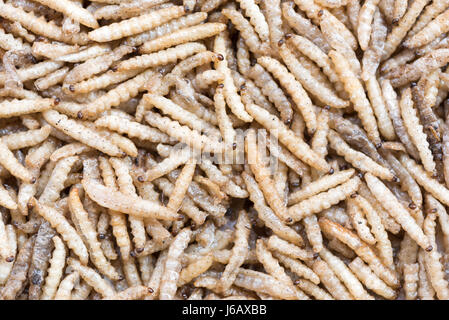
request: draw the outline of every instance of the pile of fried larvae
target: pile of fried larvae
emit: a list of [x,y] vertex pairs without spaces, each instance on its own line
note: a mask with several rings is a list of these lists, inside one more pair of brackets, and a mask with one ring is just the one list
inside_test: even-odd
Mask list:
[[365,300],[382,299],[448,299],[449,241],[449,123],[449,70],[449,0],[93,0],[0,0],[0,299],[36,300],[87,299],[193,300],[212,299]]

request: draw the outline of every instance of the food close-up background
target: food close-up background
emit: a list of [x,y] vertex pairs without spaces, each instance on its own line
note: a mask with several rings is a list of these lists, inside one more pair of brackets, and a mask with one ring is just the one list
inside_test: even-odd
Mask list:
[[449,69],[449,0],[0,0],[0,300],[385,300],[449,300]]

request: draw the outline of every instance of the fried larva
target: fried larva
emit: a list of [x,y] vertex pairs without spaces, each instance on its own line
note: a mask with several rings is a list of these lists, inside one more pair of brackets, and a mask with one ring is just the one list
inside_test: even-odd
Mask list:
[[174,18],[177,18],[184,14],[184,8],[181,6],[172,6],[174,7],[165,8],[155,11],[117,23],[114,23],[110,25],[101,27],[88,33],[88,39],[99,42],[106,42],[137,34],[146,31],[163,24]]
[[449,243],[448,138],[449,40],[446,30],[449,0],[181,0],[94,0],[83,4],[83,0],[11,0],[0,2],[0,124],[0,285],[0,298],[23,300],[76,300],[237,299],[256,300],[445,299],[449,297],[445,268],[448,261]]
[[74,165],[78,160],[78,156],[71,156],[63,159],[57,162],[53,170],[45,188],[39,198],[40,202],[45,204],[52,203],[59,199],[60,193],[64,188],[64,183],[67,178],[69,173]]
[[139,48],[139,52],[144,53],[149,53],[184,43],[189,42],[195,41],[214,36],[218,34],[225,29],[225,25],[220,23],[205,23],[183,29],[178,30],[174,32],[146,42]]
[[419,155],[418,151],[412,141],[405,127],[404,122],[401,116],[399,104],[396,93],[393,88],[390,81],[386,79],[381,81],[382,91],[388,111],[392,121],[393,126],[395,130],[396,134],[399,139],[403,144],[409,154],[415,159],[419,159]]
[[192,129],[212,137],[216,136],[220,136],[219,131],[212,125],[208,122],[198,117],[194,114],[184,109],[175,103],[171,100],[158,95],[146,94],[143,98],[151,105],[161,110],[164,114],[168,114],[172,119],[177,120],[181,124],[189,126]]
[[370,76],[365,82],[372,108],[377,119],[377,122],[380,134],[388,140],[395,140],[395,132],[391,121],[383,98],[381,89],[380,85],[375,76]]
[[146,0],[141,1],[127,2],[118,3],[120,5],[110,5],[101,7],[94,12],[95,19],[113,19],[113,20],[129,18],[138,15],[143,11],[145,12],[149,9],[156,6],[166,2],[165,0],[152,0],[150,1]]
[[96,232],[90,221],[88,219],[88,214],[84,208],[79,197],[79,192],[76,187],[72,187],[69,196],[69,205],[70,211],[72,215],[72,219],[78,227],[87,241],[92,262],[99,268],[99,270],[110,278],[114,280],[119,280],[119,275],[109,263],[106,259],[101,249],[100,244],[98,241]]
[[144,298],[148,295],[152,293],[153,293],[153,289],[149,287],[140,285],[139,286],[135,286],[131,287],[112,296],[108,296],[103,299],[104,300],[138,300]]
[[251,169],[264,195],[266,201],[268,205],[272,208],[274,212],[279,218],[283,220],[287,219],[287,210],[282,200],[280,195],[277,191],[275,187],[274,181],[271,179],[269,170],[264,164],[259,151],[258,153],[258,143],[261,143],[256,141],[256,134],[254,130],[250,130],[247,134],[245,144],[245,149],[248,156],[248,162]]
[[365,218],[365,214],[352,198],[348,198],[346,201],[346,210],[351,219],[352,224],[360,239],[369,244],[374,245],[376,244],[376,240],[372,234],[370,229],[368,225],[367,219]]
[[421,300],[434,300],[435,292],[430,281],[429,277],[426,271],[425,265],[424,250],[420,250],[419,253],[418,257],[419,269],[418,278],[419,276],[418,283],[418,295]]
[[413,142],[417,149],[424,166],[425,170],[431,173],[435,170],[435,163],[432,155],[422,126],[419,122],[418,116],[414,107],[410,88],[403,91],[400,103],[401,114],[404,121],[404,124]]
[[73,2],[68,0],[57,1],[47,0],[39,0],[38,2],[43,4],[55,10],[63,13],[67,16],[74,20],[79,22],[82,24],[92,28],[98,28],[99,24],[91,13],[87,10]]
[[447,25],[447,20],[449,16],[449,12],[447,9],[445,12],[439,15],[423,28],[404,43],[407,48],[413,48],[420,47],[427,44],[433,40],[441,34],[446,33],[449,29],[449,25]]
[[382,57],[382,60],[385,60],[391,56],[397,48],[415,22],[417,18],[422,11],[425,6],[431,1],[429,0],[419,0],[413,2],[402,18],[399,20],[397,25],[393,27],[392,31],[388,35],[385,43],[384,50]]
[[394,87],[398,87],[404,85],[409,82],[414,81],[418,79],[424,74],[428,73],[446,64],[449,59],[449,49],[445,48],[433,50],[428,53],[424,56],[420,58],[409,64],[404,65],[400,66],[393,70],[388,73],[389,78],[395,77],[390,81]]
[[0,140],[0,164],[14,176],[24,181],[24,182],[34,184],[36,181],[36,177],[33,177],[32,173],[25,167],[19,162],[12,152],[7,146],[7,145]]
[[106,115],[95,121],[95,125],[99,127],[103,127],[117,132],[122,134],[126,134],[132,138],[138,138],[141,140],[147,140],[153,142],[160,142],[165,143],[169,142],[169,137],[165,134],[154,128],[149,127],[122,117],[114,115]]
[[283,122],[286,123],[290,122],[292,117],[293,112],[291,104],[283,92],[271,76],[261,65],[257,63],[249,69],[248,74],[249,77],[254,80],[255,84],[260,87],[264,95],[273,103],[280,113],[280,116]]
[[77,272],[78,272],[80,277],[82,278],[96,291],[104,297],[112,296],[116,294],[114,289],[111,284],[101,277],[95,270],[91,268],[81,264],[78,260],[72,258],[68,258],[68,264]]
[[245,289],[264,293],[276,297],[284,299],[292,300],[297,299],[297,295],[296,291],[292,288],[277,280],[273,277],[266,274],[260,272],[242,268],[239,268],[237,276],[234,284]]
[[327,249],[323,249],[320,253],[321,258],[327,263],[332,270],[337,276],[345,285],[355,299],[362,300],[374,300],[374,298],[364,289],[362,285],[356,277],[351,271],[344,263],[344,262],[334,255]]
[[273,256],[278,259],[281,264],[285,265],[285,267],[289,269],[297,275],[304,278],[309,280],[313,283],[317,285],[320,283],[320,279],[316,273],[311,269],[296,259],[294,259],[288,256],[275,251],[271,253],[273,254]]
[[41,292],[45,275],[51,255],[52,245],[52,238],[56,235],[56,231],[49,226],[51,225],[47,222],[43,222],[40,226],[37,235],[33,249],[33,255],[32,253],[30,268],[28,273],[31,280],[29,291],[29,300],[36,300],[40,299]]
[[247,111],[253,116],[255,120],[259,122],[283,143],[295,156],[316,169],[325,172],[329,170],[329,166],[324,159],[320,157],[314,152],[310,148],[305,142],[296,135],[284,124],[276,117],[272,115],[257,105],[252,104],[246,106]]
[[347,162],[351,163],[355,167],[360,170],[364,171],[369,172],[383,179],[392,180],[394,176],[392,172],[388,169],[378,164],[370,158],[366,156],[362,153],[354,150],[334,131],[330,130],[328,134],[329,145],[340,155],[344,157]]
[[[394,271],[385,267],[370,247],[358,238],[354,233],[338,224],[331,221],[325,218],[320,218],[319,222],[323,232],[336,237],[356,252],[364,261],[368,263],[370,267],[378,277],[382,279],[387,284],[395,288],[399,286],[399,281]],[[320,253],[323,252],[324,248]]]
[[135,195],[127,195],[121,192],[116,191],[109,187],[106,187],[100,184],[96,181],[92,179],[84,179],[81,181],[86,192],[92,200],[109,209],[145,218],[148,217],[169,220],[174,220],[177,216],[173,211],[166,208],[151,200],[145,200]]
[[89,105],[82,109],[78,115],[79,118],[86,118],[88,119],[95,118],[104,111],[108,110],[114,106],[118,106],[121,103],[127,101],[138,94],[138,92],[143,90],[144,85],[148,79],[155,73],[151,70],[148,70],[119,85],[93,101]]
[[53,251],[52,257],[50,260],[50,266],[48,269],[48,273],[45,279],[45,284],[42,289],[41,300],[52,300],[56,293],[63,274],[63,269],[65,265],[66,254],[66,250],[64,245],[62,241],[58,236],[53,236],[52,240],[54,243],[55,248]]
[[354,173],[354,169],[349,169],[330,175],[326,175],[302,188],[297,191],[290,194],[288,204],[291,205],[295,204],[310,197],[330,189],[335,187],[349,180]]
[[204,12],[198,12],[183,16],[179,17],[181,18],[174,19],[155,28],[145,32],[126,38],[122,44],[132,46],[137,46],[142,44],[147,41],[154,39],[169,33],[175,30],[185,28],[190,26],[195,25],[201,22],[207,18],[207,14]]
[[372,29],[372,23],[377,6],[380,0],[369,0],[365,1],[360,10],[358,19],[357,34],[358,39],[361,49],[365,51],[368,47]]
[[291,96],[297,107],[301,113],[306,123],[307,128],[309,133],[313,133],[316,129],[316,116],[314,112],[313,113],[312,103],[309,97],[303,87],[287,69],[287,68],[278,61],[277,60],[267,56],[263,56],[265,57],[258,58],[257,62],[274,75],[278,79],[281,84],[288,92]]
[[33,236],[28,238],[19,251],[15,261],[9,277],[5,285],[0,292],[0,296],[2,300],[13,300],[20,293],[23,288],[24,281],[26,280],[27,274],[30,266],[33,246],[36,236]]
[[107,52],[106,54],[90,59],[85,62],[78,65],[71,70],[64,78],[64,84],[73,84],[84,80],[94,75],[105,71],[109,68],[111,64],[133,51],[133,48],[129,46],[119,46],[111,52]]
[[355,192],[356,192],[360,184],[360,180],[358,177],[354,177],[349,180],[338,186],[310,197],[288,208],[288,213],[291,219],[298,221],[309,215],[315,214],[327,209],[343,200]]
[[99,134],[98,131],[93,130],[82,125],[81,123],[67,117],[53,110],[49,110],[44,113],[44,117],[47,122],[51,125],[57,129],[61,130],[75,139],[89,146],[99,150],[111,156],[122,156],[123,152],[116,145],[109,141],[104,137]]
[[176,292],[178,280],[180,275],[181,268],[180,257],[183,252],[187,246],[191,238],[192,232],[189,228],[184,228],[186,229],[181,230],[170,245],[165,262],[165,268],[160,281],[159,298],[162,300],[166,300],[173,299]]
[[365,286],[374,292],[386,298],[391,300],[396,297],[396,293],[393,289],[388,286],[379,278],[375,275],[372,271],[361,259],[357,257],[348,265],[353,272]]
[[[385,41],[387,34],[387,26],[379,10],[376,10],[374,14],[373,28],[369,46],[365,51],[363,56],[362,63],[362,78],[365,82],[370,76],[375,75],[375,74],[380,64],[383,52]],[[352,3],[358,3],[358,1],[352,1]]]
[[64,241],[66,241],[68,247],[74,251],[80,259],[83,264],[87,264],[88,260],[88,254],[87,249],[84,244],[80,236],[76,231],[70,224],[65,217],[60,214],[56,209],[41,203],[34,198],[32,198],[30,202],[35,208],[38,214],[40,215],[50,223],[53,228],[55,228],[62,237]]
[[405,296],[406,300],[416,300],[418,295],[418,282],[419,266],[418,262],[413,264],[408,264],[404,265],[404,286]]
[[283,223],[266,204],[262,192],[254,178],[245,172],[242,175],[249,193],[250,200],[254,203],[254,207],[258,212],[260,219],[265,223],[268,228],[272,229],[274,233],[280,237],[289,241],[297,245],[303,245],[304,242],[300,235],[298,234],[292,229]]
[[221,58],[216,60],[214,64],[217,70],[222,73],[224,77],[223,86],[223,94],[226,100],[228,106],[237,117],[242,120],[246,122],[251,122],[252,118],[245,110],[243,103],[241,102],[241,98],[238,94],[234,82],[232,78],[231,71],[228,66],[226,51],[226,47],[225,40],[223,36],[217,36],[214,42],[214,52],[221,55]]
[[353,299],[352,295],[348,291],[344,285],[342,284],[333,271],[326,262],[320,259],[317,259],[312,266],[313,271],[320,277],[321,282],[324,286],[331,294],[335,299],[340,300],[349,300]]
[[250,222],[247,215],[245,211],[241,211],[235,228],[235,238],[234,245],[232,249],[232,254],[220,280],[219,285],[220,290],[223,291],[228,290],[234,282],[239,272],[239,268],[244,262],[248,253],[248,241],[250,232],[249,228]]
[[354,106],[354,109],[357,111],[365,129],[371,141],[376,144],[380,143],[380,140],[377,123],[374,117],[373,111],[364,91],[362,85],[353,72],[352,72],[347,60],[338,52],[333,50],[329,53],[329,57],[331,58],[337,73],[344,85],[345,89],[350,94],[350,99]]
[[428,192],[434,196],[437,199],[446,205],[448,205],[449,203],[448,199],[449,191],[445,186],[441,184],[436,180],[431,178],[427,172],[419,165],[413,160],[409,158],[405,155],[401,155],[400,160],[402,164],[408,171],[417,182],[419,184]]
[[71,300],[71,293],[75,285],[79,280],[79,273],[75,271],[66,276],[60,283],[57,291],[55,295],[54,300]]
[[43,16],[38,17],[32,12],[25,12],[22,8],[18,7],[17,8],[10,4],[1,3],[0,7],[1,16],[12,21],[17,21],[24,27],[34,33],[53,39],[60,41],[65,42],[82,45],[88,43],[87,33],[82,32],[69,36],[64,35],[61,28],[53,23],[49,23],[45,20]]
[[303,67],[299,61],[295,58],[294,54],[290,51],[286,45],[281,45],[279,51],[280,55],[287,66],[294,75],[296,79],[298,79],[305,88],[308,91],[319,99],[323,103],[332,107],[339,108],[348,107],[349,103],[339,98],[336,93],[319,83],[307,69]]
[[197,150],[202,150],[208,152],[217,152],[219,153],[225,150],[225,147],[223,143],[219,142],[212,138],[202,134],[200,132],[191,129],[186,126],[182,126],[176,121],[174,121],[169,118],[160,116],[159,114],[150,111],[145,114],[145,119],[151,126],[155,127],[161,131],[166,133],[170,136],[184,143]]
[[436,213],[431,212],[425,217],[423,225],[423,229],[430,242],[430,245],[434,247],[435,249],[429,252],[424,252],[424,261],[427,273],[430,279],[431,284],[435,291],[438,298],[443,300],[447,299],[449,294],[449,290],[447,282],[444,278],[444,268],[440,261],[442,255],[437,251],[436,236],[436,220],[437,216]]
[[421,228],[416,223],[409,213],[402,205],[389,189],[377,178],[369,173],[365,174],[365,180],[369,188],[373,194],[382,205],[395,219],[408,233],[423,249],[431,251],[432,249],[428,239],[424,234]]
[[377,241],[376,246],[378,250],[379,255],[383,263],[388,266],[393,267],[393,249],[387,233],[378,214],[368,201],[363,197],[358,195],[358,196],[354,198],[354,202],[362,209],[365,214],[366,218],[368,222],[371,226],[371,231]]

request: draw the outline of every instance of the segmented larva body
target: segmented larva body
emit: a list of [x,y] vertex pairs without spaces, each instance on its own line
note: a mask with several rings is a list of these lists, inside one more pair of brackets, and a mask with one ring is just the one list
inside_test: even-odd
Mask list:
[[119,39],[146,31],[158,26],[174,18],[177,18],[184,14],[184,8],[181,6],[175,6],[155,11],[136,17],[116,23],[101,27],[88,33],[89,39],[98,42],[106,42]]
[[206,47],[202,44],[194,42],[192,43],[180,44],[178,46],[150,54],[138,56],[122,62],[118,65],[118,70],[143,69],[163,65],[174,62],[178,60],[183,60],[188,57],[194,54],[199,52],[206,51]]
[[83,32],[69,36],[64,35],[61,28],[56,25],[53,21],[47,22],[43,16],[37,18],[33,12],[27,12],[20,8],[17,8],[9,4],[0,3],[0,16],[12,21],[17,21],[23,26],[34,33],[59,41],[82,45],[87,44],[88,40],[87,34]]
[[186,228],[181,230],[175,238],[169,248],[167,256],[165,263],[165,267],[164,271],[162,275],[160,289],[159,298],[162,300],[166,300],[173,299],[176,292],[179,275],[181,270],[181,266],[180,257],[183,252],[187,246],[190,240],[192,233],[190,229]]

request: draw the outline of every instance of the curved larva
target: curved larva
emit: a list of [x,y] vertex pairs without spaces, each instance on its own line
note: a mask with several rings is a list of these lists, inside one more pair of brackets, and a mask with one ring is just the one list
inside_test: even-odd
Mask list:
[[264,56],[257,59],[257,62],[275,76],[290,95],[301,113],[306,123],[309,133],[313,133],[316,129],[316,116],[313,109],[311,100],[302,86],[288,70],[286,67],[277,60],[267,56]]
[[219,54],[224,58],[222,60],[218,59],[215,62],[215,66],[217,70],[223,74],[224,78],[223,84],[224,86],[223,90],[223,94],[226,100],[228,106],[237,117],[242,120],[246,122],[250,122],[254,119],[245,111],[245,106],[244,106],[238,93],[232,77],[230,68],[228,66],[226,48],[225,38],[222,36],[216,36],[214,43],[214,53]]
[[357,34],[360,46],[364,52],[368,47],[372,29],[372,22],[376,8],[380,0],[369,0],[365,1],[359,13],[359,18],[358,23]]
[[71,156],[63,159],[57,162],[55,167],[53,170],[49,180],[44,190],[39,198],[40,202],[45,204],[52,203],[59,199],[61,191],[65,188],[64,183],[67,178],[69,173],[74,165],[79,159],[77,156]]
[[66,251],[64,244],[58,236],[54,236],[53,241],[55,246],[48,270],[47,276],[45,280],[45,285],[43,286],[41,298],[39,299],[45,300],[49,300],[53,299],[56,293],[58,286],[63,274],[63,270],[65,265]]
[[369,173],[365,174],[365,179],[369,188],[378,201],[381,202],[382,206],[388,211],[409,235],[412,238],[424,249],[429,249],[430,244],[428,239],[421,228],[417,224],[410,214],[388,188],[377,178]]
[[79,273],[75,271],[66,276],[60,283],[57,291],[55,295],[54,300],[71,300],[71,293],[75,285],[79,280]]
[[75,271],[79,273],[80,277],[84,279],[90,286],[94,288],[94,290],[101,294],[104,297],[112,296],[116,294],[116,293],[112,285],[93,269],[82,264],[78,261],[72,258],[68,258],[68,263]]
[[82,117],[90,118],[94,118],[104,111],[108,110],[114,106],[118,106],[121,102],[127,101],[138,94],[139,91],[143,89],[143,87],[148,80],[154,73],[152,70],[148,70],[135,77],[119,85],[115,88],[109,91],[95,100],[83,109],[81,111]]
[[15,38],[12,34],[8,33],[6,33],[4,29],[0,27],[0,47],[5,50],[8,51],[12,50],[13,51],[18,51],[22,50],[27,51],[31,51],[31,47],[28,43],[24,43],[21,38]]
[[431,284],[435,290],[437,297],[442,300],[446,300],[449,299],[449,290],[446,279],[444,278],[445,274],[445,269],[441,262],[442,255],[438,252],[437,248],[436,237],[436,222],[437,214],[432,212],[427,214],[423,224],[423,228],[426,235],[430,241],[431,246],[436,249],[424,253],[424,262],[426,266],[426,270],[430,279]]
[[292,51],[289,50],[286,45],[282,45],[279,49],[279,53],[288,68],[294,75],[297,80],[301,82],[305,89],[315,96],[324,104],[332,107],[339,108],[343,108],[349,105],[348,101],[345,101],[339,98],[335,92],[325,86],[313,76],[307,68],[306,68],[297,60]]
[[244,16],[238,11],[233,9],[223,9],[222,14],[228,18],[235,26],[240,32],[240,35],[244,40],[250,51],[257,53],[266,54],[269,46],[268,42],[261,42],[258,36],[253,27],[248,20],[246,20]]
[[165,263],[165,269],[162,275],[161,280],[160,288],[159,299],[164,300],[170,300],[174,298],[181,269],[181,256],[188,244],[192,235],[192,231],[188,228],[184,228],[186,229],[181,230],[170,245]]
[[224,291],[230,288],[237,276],[240,267],[244,262],[249,250],[248,245],[249,236],[250,232],[248,228],[250,222],[248,217],[245,211],[240,211],[237,223],[235,227],[235,236],[234,245],[232,249],[232,254],[226,267],[221,277],[218,285],[220,290]]
[[428,172],[433,173],[435,169],[436,165],[433,158],[426,135],[423,130],[423,128],[419,121],[419,119],[416,110],[413,105],[413,102],[411,94],[411,89],[409,88],[403,92],[401,97],[400,104],[401,114],[404,121],[404,124],[411,139],[418,150],[421,159],[424,167]]
[[346,161],[350,163],[356,168],[363,171],[369,172],[383,179],[389,180],[393,179],[394,175],[389,169],[384,167],[373,160],[367,156],[363,153],[355,150],[350,147],[335,131],[331,129],[328,134],[329,146],[337,152],[337,154],[344,157]]
[[72,188],[69,195],[69,208],[72,215],[72,218],[79,227],[80,232],[84,235],[89,248],[91,260],[100,271],[111,279],[115,280],[119,280],[120,276],[103,254],[100,244],[97,238],[97,234],[90,221],[89,220],[87,211],[85,211],[78,194],[79,192],[77,188]]
[[41,3],[55,10],[60,12],[69,17],[75,21],[77,21],[82,24],[92,28],[98,28],[99,26],[98,22],[90,12],[82,7],[83,6],[78,6],[75,2],[68,0],[60,0],[56,1],[52,0],[38,0],[37,2]]
[[254,1],[255,0],[239,0],[240,6],[244,11],[245,9],[245,14],[250,18],[250,22],[254,27],[255,30],[258,34],[262,41],[269,41],[269,29],[268,24],[265,18],[260,9]]
[[63,239],[67,244],[70,249],[79,257],[80,261],[84,264],[88,264],[88,254],[87,249],[84,244],[81,238],[76,231],[70,224],[63,215],[55,209],[46,205],[39,203],[35,198],[31,198],[31,203],[36,209],[38,214],[44,218],[50,223],[52,227],[56,229],[58,233],[60,233]]

